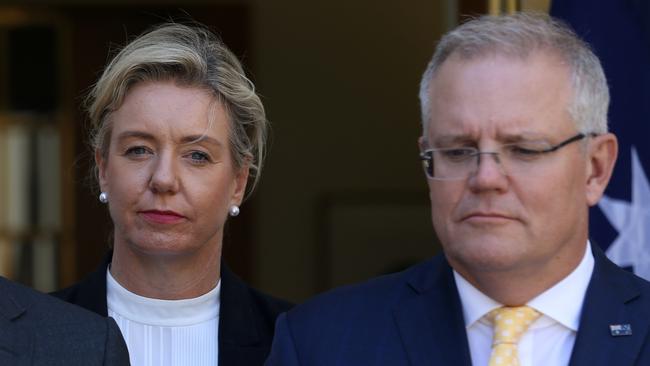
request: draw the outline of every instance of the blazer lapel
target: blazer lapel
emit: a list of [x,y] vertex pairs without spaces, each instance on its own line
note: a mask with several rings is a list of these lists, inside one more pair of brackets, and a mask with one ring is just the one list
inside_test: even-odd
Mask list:
[[79,293],[74,305],[77,305],[87,309],[105,317],[108,316],[107,303],[107,295],[106,272],[111,262],[113,252],[111,249],[104,257],[102,262],[97,269],[88,276],[84,281],[79,284]]
[[395,318],[407,353],[412,366],[437,365],[470,366],[471,362],[460,301],[451,269],[442,255],[438,256],[421,271],[409,281],[409,285],[415,291],[416,295],[405,300],[394,311]]
[[254,319],[252,304],[252,300],[244,285],[222,262],[219,329],[219,365],[249,365],[262,364],[268,352],[266,348],[260,346],[261,337]]
[[[650,322],[648,318],[647,302],[640,298],[640,290],[637,286],[638,280],[630,273],[618,267],[606,258],[604,254],[597,246],[592,245],[595,261],[594,271],[585,298],[579,328],[570,363],[571,366],[622,365],[633,365],[646,339]],[[611,326],[631,326],[631,334],[614,336]]]
[[0,365],[27,365],[31,363],[31,344],[30,333],[19,324],[19,319],[26,311],[24,307],[20,305],[12,295],[11,290],[4,278],[0,278],[0,293],[3,293],[0,297]]

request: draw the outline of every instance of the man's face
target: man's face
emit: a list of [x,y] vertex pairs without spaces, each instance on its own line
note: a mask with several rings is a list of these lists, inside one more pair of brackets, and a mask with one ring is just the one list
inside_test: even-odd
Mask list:
[[[585,142],[574,142],[537,160],[531,174],[511,175],[503,171],[492,155],[482,155],[476,172],[465,179],[448,181],[428,179],[432,209],[433,224],[451,265],[469,281],[483,272],[500,272],[540,274],[550,271],[567,271],[567,266],[575,266],[584,253],[587,236],[587,205],[585,193],[588,172]],[[431,118],[427,135],[423,136],[430,148],[453,147],[474,147],[482,151],[498,151],[501,145],[526,141],[540,141],[554,145],[578,134],[568,112],[572,91],[568,69],[555,55],[536,52],[524,59],[494,55],[465,60],[455,55],[446,60],[432,81],[430,90]]]

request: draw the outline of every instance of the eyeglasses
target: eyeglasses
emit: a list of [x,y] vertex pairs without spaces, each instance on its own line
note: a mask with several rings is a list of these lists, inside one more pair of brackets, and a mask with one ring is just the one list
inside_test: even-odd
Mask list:
[[589,134],[580,133],[556,145],[552,145],[544,141],[526,141],[504,144],[499,147],[497,151],[480,151],[474,147],[456,147],[428,149],[420,154],[426,174],[430,179],[439,180],[463,180],[475,173],[478,169],[482,155],[491,155],[501,168],[501,172],[505,175],[527,175],[535,172],[535,170],[548,154],[572,143],[583,139],[589,136],[597,136],[593,133]]

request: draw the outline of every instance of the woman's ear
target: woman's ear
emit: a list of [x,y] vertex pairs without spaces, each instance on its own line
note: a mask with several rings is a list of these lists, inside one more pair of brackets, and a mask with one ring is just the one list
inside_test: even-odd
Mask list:
[[100,189],[103,193],[107,190],[106,183],[106,160],[102,154],[99,149],[95,149],[95,155],[94,153],[95,163],[97,168],[97,172]]
[[610,180],[616,160],[618,152],[618,144],[615,135],[607,133],[593,137],[589,147],[586,182],[586,199],[589,206],[595,206],[602,196],[606,187]]
[[250,168],[250,159],[245,159],[245,160],[241,167],[237,171],[235,177],[235,189],[232,198],[233,204],[240,205],[244,197],[246,192],[246,188],[248,180]]

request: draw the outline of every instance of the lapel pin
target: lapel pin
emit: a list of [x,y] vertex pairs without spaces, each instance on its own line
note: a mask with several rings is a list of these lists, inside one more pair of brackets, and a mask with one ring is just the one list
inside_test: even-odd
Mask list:
[[618,336],[627,336],[632,335],[632,329],[630,324],[612,324],[614,325],[609,325],[611,336],[617,337]]

